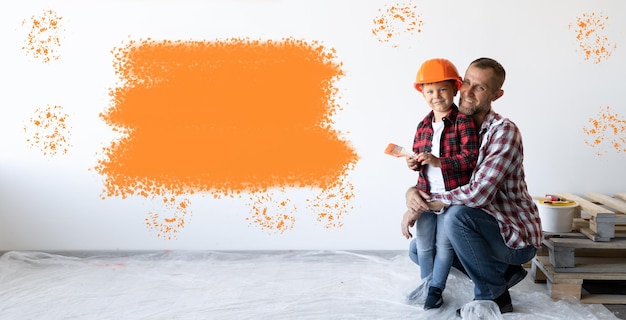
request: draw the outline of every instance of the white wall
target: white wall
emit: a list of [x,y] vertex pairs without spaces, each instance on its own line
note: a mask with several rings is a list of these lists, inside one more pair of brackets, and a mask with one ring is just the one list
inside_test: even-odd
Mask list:
[[[382,154],[389,141],[410,147],[416,125],[429,109],[411,85],[416,71],[423,60],[443,56],[454,62],[462,74],[471,60],[485,55],[499,60],[507,70],[504,97],[494,103],[494,109],[518,124],[524,136],[526,178],[533,196],[556,192],[599,192],[610,194],[626,191],[625,154],[606,144],[593,148],[584,143],[592,138],[582,130],[608,106],[618,128],[626,128],[626,109],[622,89],[626,65],[625,51],[626,5],[623,1],[533,0],[418,1],[397,3],[385,1],[281,1],[277,0],[169,1],[20,1],[0,11],[0,30],[3,41],[0,61],[2,94],[0,134],[0,250],[119,250],[200,249],[215,250],[296,249],[405,249],[408,242],[400,235],[400,219],[404,210],[403,193],[416,179],[401,160]],[[343,110],[334,117],[334,125],[350,142],[361,158],[347,179],[354,185],[353,207],[343,219],[343,227],[325,229],[308,210],[297,211],[295,227],[282,233],[269,232],[247,222],[250,211],[241,197],[213,199],[209,193],[189,195],[191,217],[173,240],[160,237],[145,225],[146,213],[153,204],[150,199],[134,196],[101,198],[104,179],[93,170],[98,154],[115,136],[98,116],[109,104],[108,90],[115,84],[111,51],[129,39],[147,38],[209,41],[229,37],[247,37],[264,40],[291,37],[320,43],[334,49],[346,75],[338,83]],[[66,154],[46,155],[28,144],[24,129],[37,106],[63,105],[70,127],[67,134],[71,145]],[[58,60],[45,63],[22,50],[27,31],[21,21],[40,14],[50,8],[63,18]],[[423,23],[420,33],[397,32],[386,44],[372,34],[373,20],[392,5],[401,6],[409,3]],[[576,38],[576,20],[592,13],[605,24],[595,30],[611,56],[586,61]],[[280,194],[302,209],[312,190],[289,189]],[[626,131],[605,135],[625,148]]]

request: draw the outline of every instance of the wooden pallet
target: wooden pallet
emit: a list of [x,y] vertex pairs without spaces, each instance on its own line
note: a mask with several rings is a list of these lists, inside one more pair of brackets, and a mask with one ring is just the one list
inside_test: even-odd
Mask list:
[[614,238],[617,232],[626,232],[626,193],[618,193],[613,197],[597,193],[586,193],[585,198],[569,193],[556,193],[557,196],[578,202],[582,211],[588,215],[589,219],[588,227],[581,227],[579,231],[593,241],[606,242]]
[[[550,297],[556,300],[572,300],[584,303],[617,304],[626,304],[626,295],[610,294],[589,294],[583,287],[583,283],[598,280],[614,282],[621,281],[626,281],[626,237],[617,232],[611,240],[605,242],[592,240],[585,234],[578,232],[555,234],[545,233],[541,248],[531,263],[531,277],[537,282],[546,282]],[[574,225],[580,227],[589,227],[590,221],[578,218],[574,220]]]
[[[591,265],[587,262],[579,258],[586,257],[597,257],[601,258],[605,257],[626,258],[626,238],[614,238],[608,242],[596,242],[579,233],[569,233],[557,235],[546,235],[544,240],[542,249],[538,252],[537,256],[547,256],[551,267],[557,272],[571,273],[582,272],[598,272],[597,266]],[[601,272],[626,272],[626,264],[616,266],[619,270],[614,270],[606,266],[602,266]]]
[[614,294],[590,294],[584,290],[583,286],[584,280],[607,280],[611,281],[626,280],[626,258],[598,257],[577,257],[577,265],[584,267],[585,272],[559,272],[554,269],[549,260],[549,256],[537,256],[532,260],[531,273],[531,277],[537,282],[546,282],[550,297],[556,300],[568,300],[592,304],[626,304],[626,295]]

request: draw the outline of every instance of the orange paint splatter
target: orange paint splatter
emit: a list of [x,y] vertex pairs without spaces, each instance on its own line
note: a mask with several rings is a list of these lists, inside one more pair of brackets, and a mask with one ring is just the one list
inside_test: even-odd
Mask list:
[[597,119],[589,118],[590,126],[583,128],[584,133],[592,138],[584,142],[593,148],[598,148],[597,155],[600,156],[607,153],[606,146],[602,147],[605,141],[609,149],[614,149],[617,153],[626,152],[626,119],[620,119],[617,114],[611,113],[608,106],[602,108],[598,115]]
[[390,43],[395,48],[399,47],[400,41],[393,41],[402,35],[407,35],[411,36],[422,31],[421,29],[424,24],[420,14],[416,12],[417,6],[410,2],[402,4],[388,5],[383,9],[378,9],[379,15],[373,19],[374,26],[372,29],[372,33],[377,40],[381,43]]
[[[162,196],[160,208],[154,208],[148,213],[148,217],[145,219],[146,225],[149,229],[156,232],[157,237],[161,237],[165,240],[177,239],[178,232],[183,228],[191,213],[188,209],[190,205],[190,200],[186,198],[181,198],[173,196]],[[161,218],[161,214],[164,210],[168,214],[171,216]],[[152,198],[157,203],[159,202],[157,197]]]
[[38,149],[43,155],[50,156],[54,156],[58,154],[67,154],[71,145],[69,142],[71,128],[67,123],[68,115],[63,112],[63,107],[55,105],[44,108],[36,108],[33,115],[24,127],[24,131],[26,135],[26,142],[30,148]]
[[249,201],[247,204],[251,209],[251,217],[247,218],[250,223],[258,226],[265,231],[269,233],[284,233],[285,231],[293,229],[296,219],[294,214],[297,210],[296,206],[292,204],[288,198],[278,198],[275,192],[268,191],[264,193],[254,193],[250,195]]
[[322,190],[322,191],[315,199],[307,199],[309,208],[317,213],[317,221],[323,223],[325,228],[337,228],[343,226],[343,217],[349,213],[353,208],[351,201],[355,196],[353,185],[345,179],[340,179],[330,186]]
[[60,36],[64,31],[61,23],[62,19],[54,10],[44,10],[40,16],[33,16],[22,21],[22,26],[29,28],[29,30],[22,48],[28,56],[46,63],[60,58],[59,49],[61,45]]
[[610,43],[607,36],[605,36],[605,23],[608,19],[608,17],[604,17],[602,13],[598,14],[592,12],[590,13],[583,13],[582,16],[576,18],[576,24],[569,24],[569,29],[574,29],[579,48],[577,51],[584,53],[584,59],[592,61],[595,65],[611,56],[612,52],[618,46]]
[[94,266],[110,268],[115,269],[126,266],[125,263],[89,263],[89,264]]
[[345,178],[346,173],[357,160],[357,155],[332,127],[332,116],[340,109],[334,98],[337,90],[332,83],[344,74],[339,63],[334,62],[335,51],[318,44],[288,38],[280,41],[257,41],[242,39],[208,42],[135,40],[114,51],[116,72],[122,81],[111,93],[113,105],[100,117],[124,136],[104,149],[104,158],[97,163],[96,170],[105,177],[105,196],[144,196],[170,194],[175,195],[209,192],[217,198],[250,193],[263,201],[264,209],[259,202],[252,201],[252,221],[264,228],[281,232],[290,229],[295,220],[280,205],[285,199],[279,200],[278,206],[268,206],[265,202],[274,200],[266,191],[272,188],[303,187],[326,189]]

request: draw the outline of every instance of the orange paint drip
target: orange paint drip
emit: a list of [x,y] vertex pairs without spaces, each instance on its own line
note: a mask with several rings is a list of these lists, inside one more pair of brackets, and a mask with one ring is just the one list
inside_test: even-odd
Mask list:
[[69,116],[63,112],[63,107],[55,105],[44,108],[36,108],[33,115],[24,127],[24,131],[26,134],[26,143],[31,148],[38,149],[44,156],[55,156],[58,154],[67,154],[71,145],[69,142],[70,138],[70,133],[71,127],[68,126],[67,121]]
[[598,148],[597,155],[601,156],[607,153],[607,149],[613,149],[616,153],[626,152],[626,120],[619,118],[617,114],[610,113],[609,106],[602,108],[598,115],[597,119],[589,119],[590,126],[583,128],[584,133],[591,138],[584,143],[594,148]]
[[54,10],[44,10],[40,16],[33,16],[22,21],[22,26],[29,29],[22,50],[29,56],[44,63],[60,59],[59,49],[61,45],[60,36],[65,31],[62,26],[62,18]]
[[[188,208],[191,202],[186,198],[179,199],[173,196],[165,196],[161,198],[162,205],[160,208],[151,210],[148,214],[148,217],[145,219],[146,225],[150,230],[155,231],[157,236],[167,240],[177,239],[178,234],[185,224],[191,214]],[[164,211],[172,216],[161,218],[161,214]]]
[[[125,197],[130,195],[151,196],[192,194],[196,192],[211,192],[216,198],[247,193],[265,193],[270,188],[305,187],[326,189],[345,178],[347,170],[359,159],[356,153],[332,127],[332,117],[339,108],[334,98],[337,90],[332,83],[343,75],[341,65],[333,61],[335,52],[318,44],[288,38],[280,41],[257,41],[242,39],[208,42],[135,40],[114,51],[116,71],[121,84],[111,91],[112,106],[100,116],[105,122],[124,136],[103,149],[104,156],[94,168],[105,177],[105,195]],[[294,219],[287,213],[271,212],[272,208],[252,205],[253,221],[283,221],[263,226],[281,232],[292,227]]]
[[379,14],[373,21],[374,26],[372,29],[372,33],[377,40],[381,43],[390,43],[395,48],[399,47],[400,41],[393,41],[402,35],[407,35],[411,36],[422,31],[423,21],[420,14],[416,12],[417,6],[409,2],[409,3],[390,5],[378,10]]
[[610,43],[607,36],[605,36],[605,22],[609,19],[601,14],[592,13],[585,13],[581,16],[576,18],[576,24],[569,24],[569,29],[574,29],[579,48],[577,51],[582,52],[585,60],[591,61],[595,64],[597,64],[611,56],[612,52],[618,46]]

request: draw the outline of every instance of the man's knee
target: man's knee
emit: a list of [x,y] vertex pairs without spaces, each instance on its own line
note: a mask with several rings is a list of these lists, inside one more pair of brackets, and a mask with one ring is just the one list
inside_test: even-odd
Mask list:
[[460,205],[455,205],[447,208],[444,215],[444,227],[446,234],[451,235],[453,230],[449,229],[454,225],[457,225],[459,221],[465,214],[467,207]]

